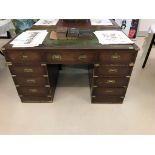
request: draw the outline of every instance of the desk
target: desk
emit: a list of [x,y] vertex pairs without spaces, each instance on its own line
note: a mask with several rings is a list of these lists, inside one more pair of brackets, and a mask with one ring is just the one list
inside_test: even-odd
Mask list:
[[[5,57],[18,92],[20,98],[22,102],[49,102],[53,101],[54,93],[56,86],[59,70],[59,64],[87,64],[89,71],[90,90],[91,100],[92,103],[122,103],[125,96],[128,85],[133,67],[135,62],[136,56],[139,49],[135,44],[131,45],[103,45],[99,44],[97,39],[95,35],[90,39],[62,40],[50,40],[48,35],[45,39],[42,45],[38,47],[28,48],[13,48],[9,43],[4,46],[4,51]],[[50,27],[47,31],[50,31],[55,28]],[[69,26],[76,27],[73,22],[73,24]],[[105,29],[101,25],[100,28]]]

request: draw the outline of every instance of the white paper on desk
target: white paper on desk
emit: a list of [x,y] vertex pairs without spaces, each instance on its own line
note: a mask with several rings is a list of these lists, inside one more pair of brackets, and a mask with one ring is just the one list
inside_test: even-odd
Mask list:
[[108,19],[90,19],[91,23],[91,25],[113,25],[111,21]]
[[105,45],[108,44],[133,44],[134,42],[129,39],[122,31],[112,30],[108,30],[106,31],[95,31],[94,33],[98,39],[100,41],[98,42]]
[[24,32],[21,34],[10,43],[11,44],[13,44],[13,47],[33,47],[37,46],[43,42],[45,38],[48,33],[47,30],[30,30],[25,32]]
[[58,19],[40,19],[39,21],[34,24],[35,25],[48,25],[46,26],[51,25],[56,25],[58,21]]

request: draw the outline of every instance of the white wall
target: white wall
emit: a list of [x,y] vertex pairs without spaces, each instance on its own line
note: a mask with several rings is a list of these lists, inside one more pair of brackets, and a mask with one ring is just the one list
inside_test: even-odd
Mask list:
[[148,31],[149,28],[151,24],[155,24],[155,19],[140,19],[139,24],[138,31]]

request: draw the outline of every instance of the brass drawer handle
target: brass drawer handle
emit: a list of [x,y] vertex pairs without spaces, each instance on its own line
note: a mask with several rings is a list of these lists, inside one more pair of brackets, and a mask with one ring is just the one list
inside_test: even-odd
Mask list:
[[117,83],[116,82],[116,80],[108,80],[104,83],[111,84]]
[[26,82],[29,83],[36,83],[36,80],[32,79],[27,79]]
[[116,53],[110,57],[113,59],[120,59],[121,56]]
[[94,78],[98,78],[100,76],[93,75]]
[[130,67],[133,67],[134,65],[133,61],[132,63],[129,64]]
[[29,92],[34,93],[38,92],[38,90],[36,89],[29,89]]
[[33,72],[33,69],[29,68],[24,68],[24,72]]
[[110,90],[106,90],[103,92],[108,93],[112,93],[114,91]]
[[28,57],[27,55],[22,55],[22,59],[24,60],[29,58]]
[[94,64],[95,67],[99,67],[101,65],[99,64]]
[[130,78],[132,76],[126,76],[126,78]]
[[13,64],[10,62],[6,62],[8,66],[11,66]]
[[81,55],[77,58],[80,60],[82,60],[87,59],[87,55]]
[[109,69],[108,72],[113,72],[117,73],[118,71],[118,69]]
[[61,61],[62,59],[61,55],[57,54],[59,55],[52,55],[52,60]]

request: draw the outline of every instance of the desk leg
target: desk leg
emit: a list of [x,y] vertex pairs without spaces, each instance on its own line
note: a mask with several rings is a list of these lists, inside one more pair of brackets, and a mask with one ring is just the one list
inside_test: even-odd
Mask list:
[[153,45],[154,44],[155,34],[154,34],[152,39],[151,42],[151,43],[148,50],[147,54],[143,63],[142,68],[144,68],[148,59],[150,53]]

